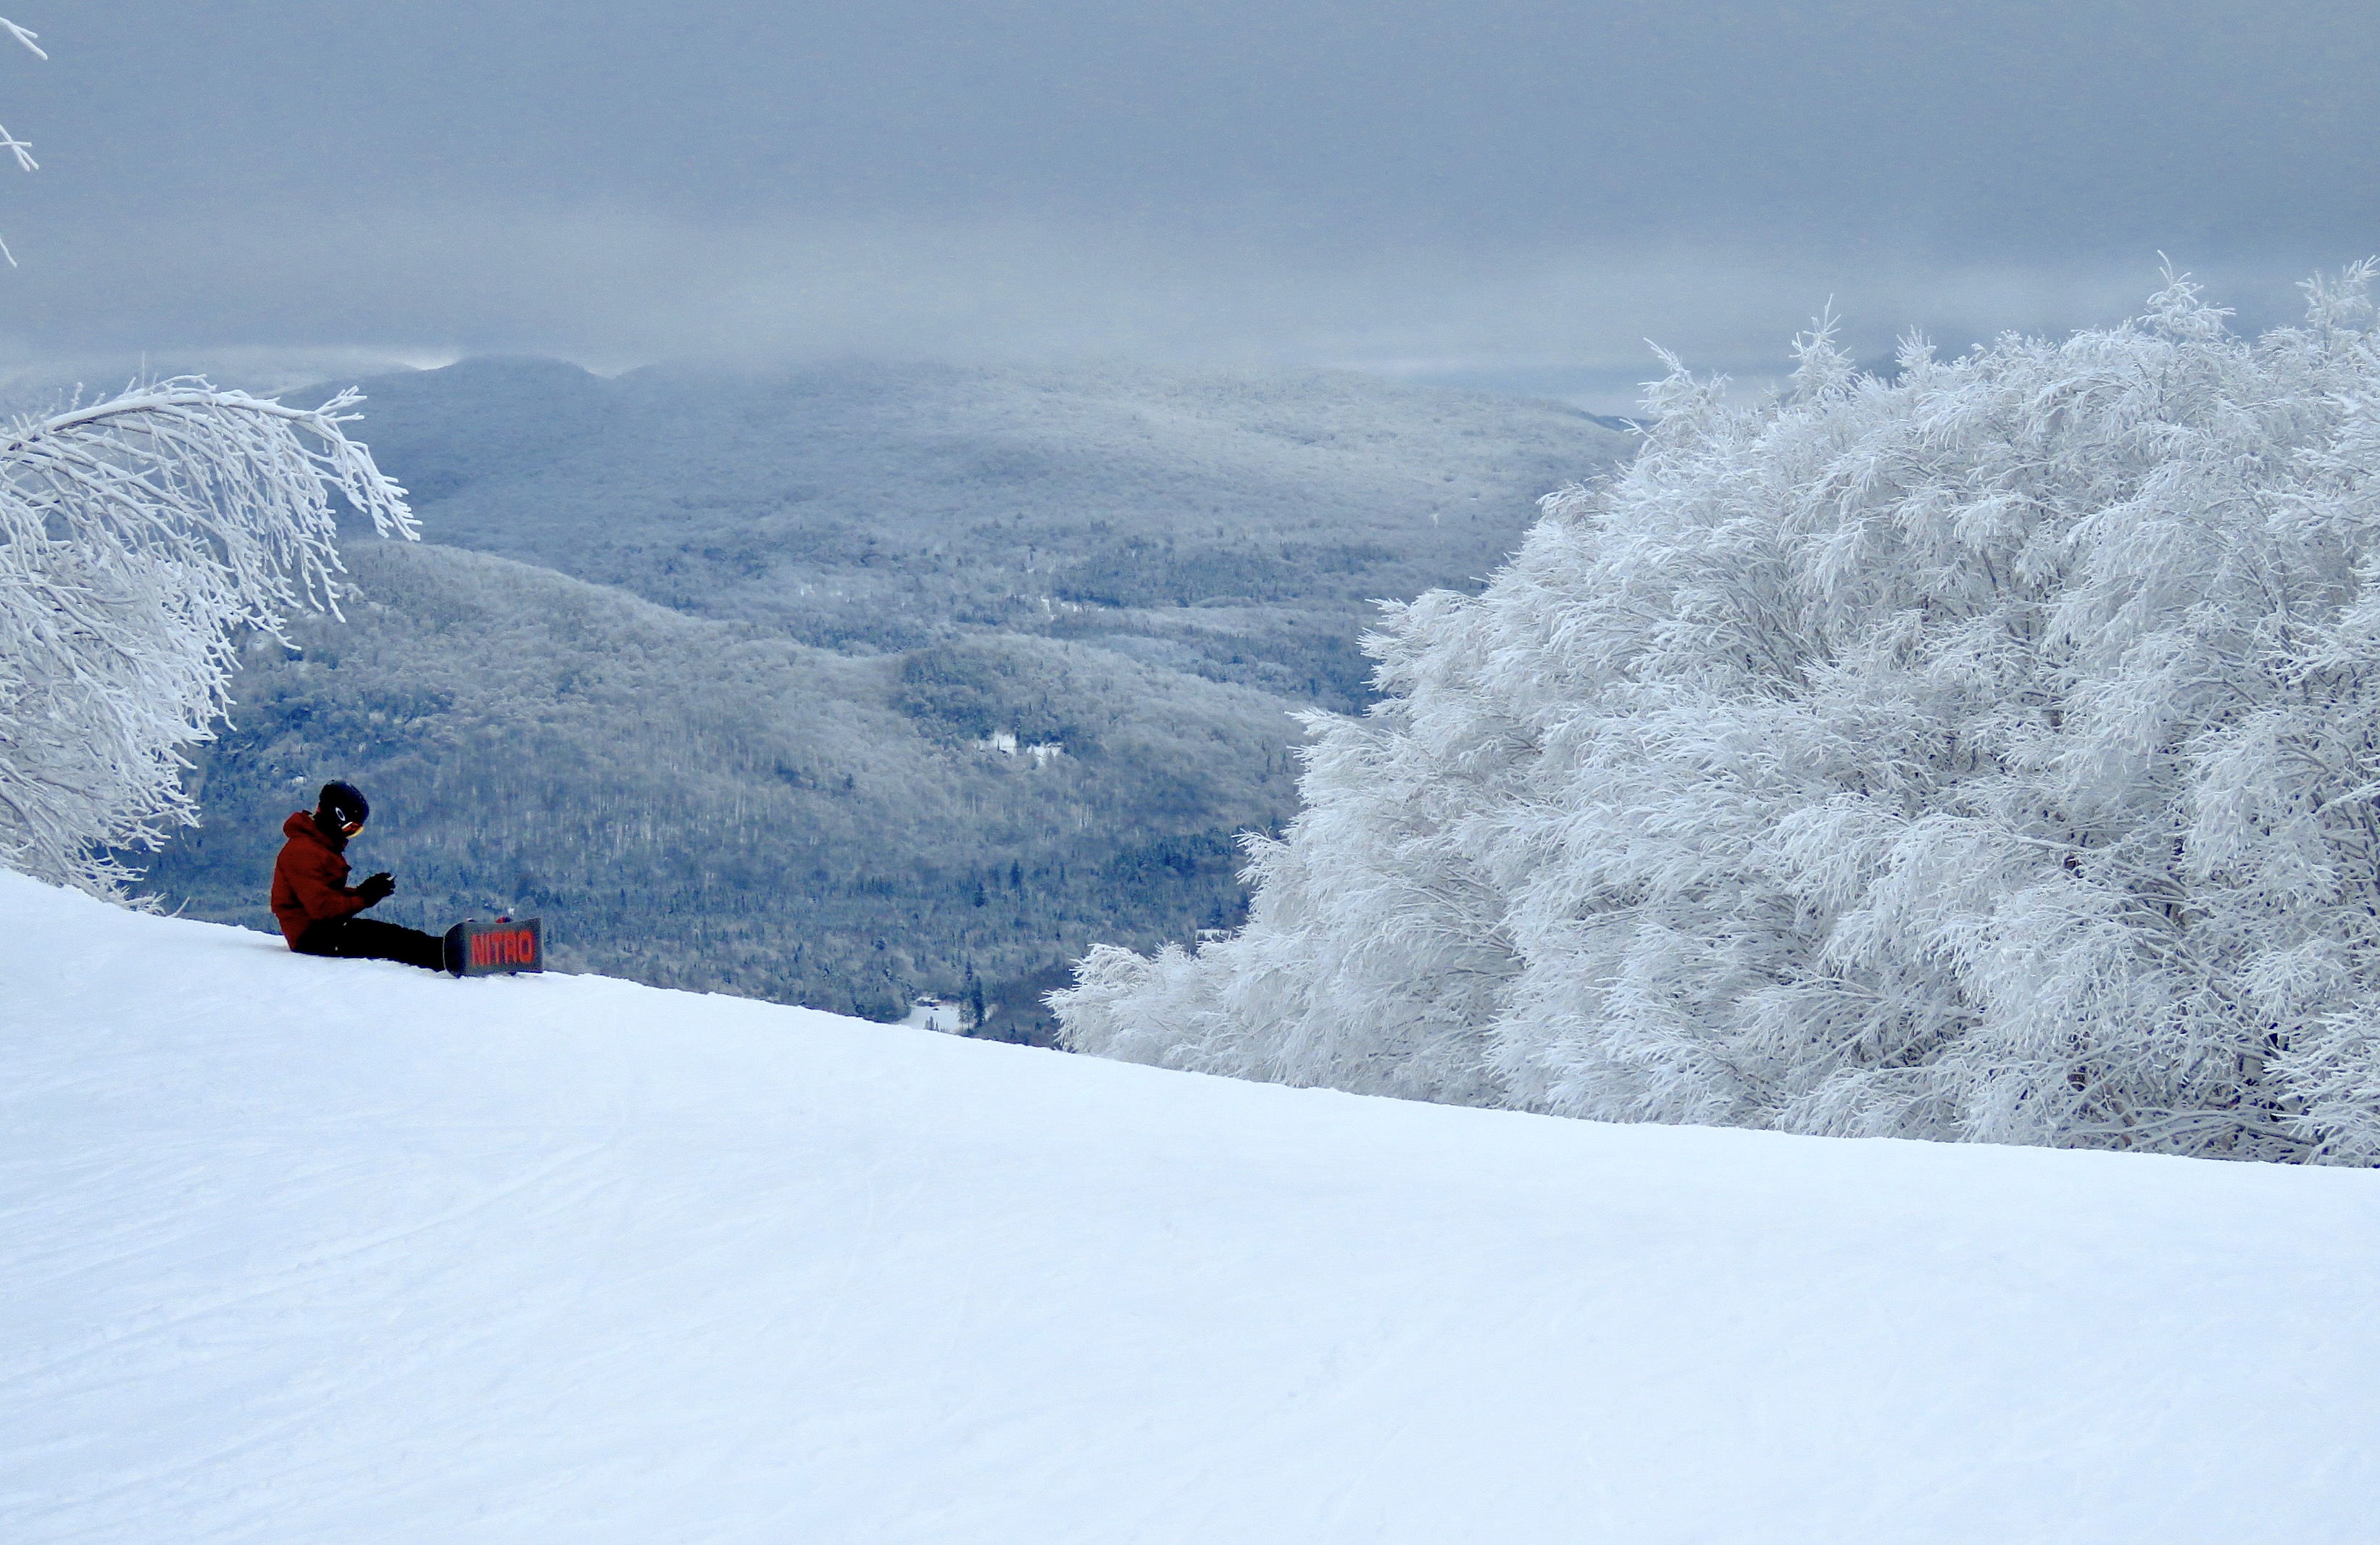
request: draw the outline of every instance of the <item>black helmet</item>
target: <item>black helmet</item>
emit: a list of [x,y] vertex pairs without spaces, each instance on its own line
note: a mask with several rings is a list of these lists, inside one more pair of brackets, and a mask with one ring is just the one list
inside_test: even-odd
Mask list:
[[331,825],[337,827],[361,823],[369,819],[370,806],[362,793],[352,785],[343,781],[334,781],[323,785],[319,796],[318,813]]

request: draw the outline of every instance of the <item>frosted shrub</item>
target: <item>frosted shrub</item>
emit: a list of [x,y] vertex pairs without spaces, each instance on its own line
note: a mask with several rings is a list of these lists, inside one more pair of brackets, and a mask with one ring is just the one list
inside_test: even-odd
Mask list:
[[1791,395],[1742,408],[1676,366],[1647,401],[1657,424],[1624,474],[1552,495],[1521,554],[1477,598],[1435,593],[1390,613],[1368,645],[1385,698],[1363,721],[1318,720],[1291,833],[1250,849],[1258,894],[1245,931],[1192,956],[1096,952],[1058,1007],[1072,1046],[1171,1066],[1596,1117],[2368,1163],[2380,1157],[2380,378],[2365,265],[2311,286],[2307,323],[2244,342],[2188,283],[2171,280],[2141,320],[2054,342],[2011,335],[1950,362],[1912,339],[1890,383],[1858,374],[1825,329],[1802,340]]
[[172,825],[195,823],[195,808],[182,785],[182,748],[205,738],[226,707],[237,639],[248,628],[278,638],[287,606],[335,610],[335,521],[326,494],[336,489],[384,535],[416,535],[403,493],[342,431],[357,396],[349,392],[310,412],[179,378],[136,388],[109,400],[0,431],[0,866],[107,896],[119,896],[130,872],[109,850],[154,846]]

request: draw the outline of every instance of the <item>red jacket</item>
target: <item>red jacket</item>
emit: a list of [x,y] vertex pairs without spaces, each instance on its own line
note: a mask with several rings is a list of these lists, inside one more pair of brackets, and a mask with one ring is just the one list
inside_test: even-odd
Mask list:
[[345,885],[350,866],[320,831],[310,812],[300,810],[289,815],[282,829],[287,839],[275,862],[271,893],[272,908],[288,943],[294,947],[310,924],[354,914],[369,905],[361,895]]

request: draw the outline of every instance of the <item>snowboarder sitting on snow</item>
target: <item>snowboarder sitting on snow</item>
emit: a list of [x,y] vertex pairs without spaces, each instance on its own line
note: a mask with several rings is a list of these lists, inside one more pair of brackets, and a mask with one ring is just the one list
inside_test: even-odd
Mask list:
[[283,824],[286,841],[275,862],[272,886],[272,908],[293,951],[314,955],[392,960],[436,970],[451,969],[444,941],[412,929],[357,916],[392,894],[396,885],[388,871],[375,872],[353,889],[346,884],[350,866],[342,855],[348,842],[360,833],[369,816],[369,803],[358,789],[343,781],[323,785],[315,811],[294,811]]

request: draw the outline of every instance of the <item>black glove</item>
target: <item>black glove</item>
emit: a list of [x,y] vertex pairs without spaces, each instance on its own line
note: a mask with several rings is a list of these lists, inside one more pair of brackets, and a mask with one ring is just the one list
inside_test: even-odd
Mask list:
[[367,906],[377,904],[394,892],[396,884],[388,871],[378,871],[367,878],[357,889],[357,894],[363,898]]

